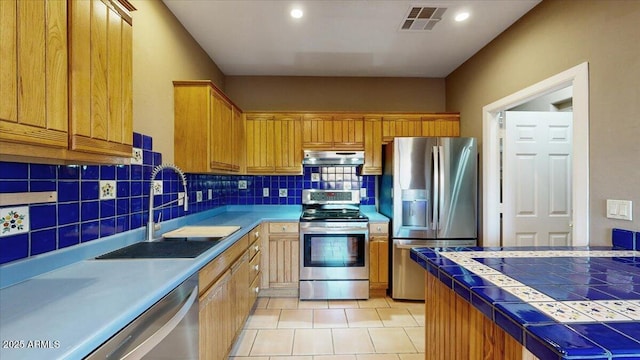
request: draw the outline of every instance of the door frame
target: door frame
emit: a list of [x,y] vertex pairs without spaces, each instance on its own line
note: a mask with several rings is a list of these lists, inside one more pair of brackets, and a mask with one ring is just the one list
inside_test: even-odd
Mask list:
[[561,89],[573,85],[573,102],[572,193],[572,240],[574,246],[589,246],[589,90],[588,63],[585,62],[505,97],[483,107],[483,237],[482,242],[484,246],[501,246],[500,201],[500,135],[499,113],[532,100],[538,97]]

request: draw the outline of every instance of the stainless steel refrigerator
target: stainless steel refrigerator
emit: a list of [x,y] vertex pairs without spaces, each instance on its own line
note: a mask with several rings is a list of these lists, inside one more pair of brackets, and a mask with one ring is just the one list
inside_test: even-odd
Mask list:
[[397,138],[391,143],[385,146],[383,162],[383,175],[380,181],[379,196],[379,211],[391,219],[391,234],[392,246],[390,246],[391,296],[396,299],[424,300],[424,270],[409,258],[409,252],[412,247],[442,247],[473,246],[477,245],[478,221],[478,168],[477,142],[475,138],[447,138],[416,137],[412,138]]

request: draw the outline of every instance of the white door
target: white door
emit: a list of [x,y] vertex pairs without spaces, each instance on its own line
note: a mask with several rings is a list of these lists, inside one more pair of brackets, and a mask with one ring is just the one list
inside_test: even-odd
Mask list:
[[503,156],[503,191],[502,195],[503,213],[503,246],[558,246],[571,245],[572,196],[572,112],[521,112],[507,111],[505,118],[505,130]]

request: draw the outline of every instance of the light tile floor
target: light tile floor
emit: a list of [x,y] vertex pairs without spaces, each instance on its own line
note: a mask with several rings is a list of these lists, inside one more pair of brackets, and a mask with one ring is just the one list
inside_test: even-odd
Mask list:
[[364,301],[301,301],[295,298],[259,298],[254,310],[249,317],[230,354],[231,360],[404,360],[424,360],[425,337],[424,332],[424,303],[395,301],[390,298],[377,298]]

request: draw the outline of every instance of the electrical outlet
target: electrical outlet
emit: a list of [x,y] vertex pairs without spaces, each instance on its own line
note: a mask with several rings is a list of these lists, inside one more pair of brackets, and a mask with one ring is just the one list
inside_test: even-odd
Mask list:
[[311,176],[311,181],[314,182],[319,182],[320,180],[320,174],[318,173],[312,173]]
[[212,200],[212,189],[208,189],[207,192],[208,200]]
[[238,189],[247,189],[247,181],[245,180],[239,180],[238,183]]
[[183,206],[184,204],[185,193],[183,192],[178,192],[178,206]]
[[288,195],[288,189],[279,189],[279,197],[287,197]]
[[366,198],[367,194],[366,188],[361,188],[360,191],[360,197],[362,198]]
[[196,194],[196,201],[198,202],[202,202],[203,200],[203,192],[201,191],[197,191]]
[[263,188],[263,197],[269,197],[269,188]]

